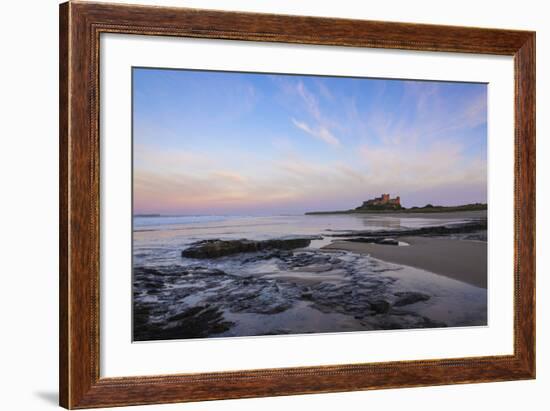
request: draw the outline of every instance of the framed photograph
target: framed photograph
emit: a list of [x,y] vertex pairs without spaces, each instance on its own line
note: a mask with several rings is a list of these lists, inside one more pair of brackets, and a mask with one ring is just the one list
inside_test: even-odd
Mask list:
[[69,409],[513,380],[535,378],[535,32],[198,10],[194,9],[70,2],[60,5],[60,405]]

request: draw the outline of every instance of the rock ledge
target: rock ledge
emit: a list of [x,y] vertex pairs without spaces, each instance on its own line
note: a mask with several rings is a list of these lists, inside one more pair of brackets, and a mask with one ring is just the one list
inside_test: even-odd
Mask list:
[[208,258],[216,258],[241,253],[248,253],[271,249],[288,250],[307,247],[315,237],[296,237],[292,238],[274,239],[258,241],[245,239],[233,240],[223,240],[217,239],[197,241],[181,252],[182,257],[203,259]]

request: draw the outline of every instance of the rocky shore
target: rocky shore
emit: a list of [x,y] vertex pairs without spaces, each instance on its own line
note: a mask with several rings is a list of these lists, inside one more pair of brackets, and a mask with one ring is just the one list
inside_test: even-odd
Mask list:
[[366,243],[368,239],[372,239],[392,237],[396,238],[399,237],[426,236],[434,237],[439,236],[447,236],[455,234],[468,234],[475,233],[487,230],[487,223],[486,219],[481,219],[477,221],[469,221],[461,223],[456,223],[447,225],[423,227],[412,229],[387,230],[350,231],[326,234],[328,236],[342,238],[353,238],[357,241],[358,238],[364,238]]
[[230,330],[235,323],[224,319],[224,313],[250,313],[266,316],[277,314],[288,310],[301,301],[324,313],[338,313],[353,317],[359,321],[361,329],[386,329],[444,327],[445,323],[431,320],[406,307],[430,299],[428,294],[411,291],[392,291],[395,280],[390,277],[378,275],[385,270],[373,262],[370,276],[356,271],[354,261],[344,261],[337,253],[293,253],[256,255],[256,259],[275,259],[289,271],[307,270],[319,272],[337,269],[342,270],[342,280],[313,282],[287,279],[262,278],[252,275],[238,276],[217,269],[199,266],[189,267],[167,267],[161,270],[138,268],[134,269],[134,288],[141,291],[134,293],[134,339],[138,341],[152,340],[196,338],[220,335]]
[[[464,313],[445,313],[444,306],[449,303],[441,299],[437,286],[438,276],[395,265],[358,253],[340,249],[319,249],[307,248],[313,240],[321,237],[294,236],[267,240],[233,240],[211,239],[194,242],[181,251],[183,264],[152,268],[140,266],[134,268],[133,287],[134,340],[138,341],[252,335],[319,332],[323,330],[346,331],[427,328],[463,325],[481,325],[486,323],[486,312],[474,306],[466,309]],[[359,241],[362,237],[379,247],[397,249],[387,237],[399,238],[403,235],[434,236],[470,233],[483,228],[483,221],[453,226],[411,230],[332,232],[328,234],[336,239]],[[450,297],[460,301],[464,293],[484,294],[465,284],[449,281]],[[411,280],[418,277],[417,285],[411,286]]]
[[267,240],[257,241],[245,239],[233,240],[222,240],[218,239],[204,240],[193,243],[181,253],[182,257],[195,258],[216,258],[229,255],[254,252],[271,249],[280,250],[289,250],[306,247],[310,245],[312,239],[317,239],[320,237],[294,237],[290,238],[272,239]]

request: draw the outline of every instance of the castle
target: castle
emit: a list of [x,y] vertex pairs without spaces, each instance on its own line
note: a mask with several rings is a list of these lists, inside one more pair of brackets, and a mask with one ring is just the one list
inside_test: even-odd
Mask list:
[[390,194],[382,194],[381,196],[376,198],[365,201],[363,203],[360,207],[357,207],[357,209],[400,209],[402,208],[399,195],[394,198],[390,198]]

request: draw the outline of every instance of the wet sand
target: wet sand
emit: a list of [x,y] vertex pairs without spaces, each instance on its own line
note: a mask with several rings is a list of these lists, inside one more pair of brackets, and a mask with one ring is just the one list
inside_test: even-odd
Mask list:
[[368,254],[375,258],[392,263],[411,266],[442,275],[483,288],[487,288],[487,242],[420,237],[406,237],[398,239],[411,245],[407,246],[397,246],[340,241],[333,242],[322,249],[344,250],[362,254]]

